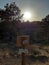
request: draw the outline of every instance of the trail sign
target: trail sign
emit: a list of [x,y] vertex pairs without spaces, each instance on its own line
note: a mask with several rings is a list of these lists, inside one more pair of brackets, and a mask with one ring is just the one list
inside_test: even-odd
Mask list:
[[17,41],[16,46],[18,47],[22,47],[22,49],[19,49],[19,53],[22,54],[22,65],[25,65],[26,64],[25,55],[27,53],[28,53],[27,47],[29,46],[29,36],[28,35],[25,35],[21,36],[17,36]]
[[18,47],[22,47],[22,49],[24,45],[26,49],[29,45],[29,35],[23,35],[21,36],[17,36],[17,40],[16,45]]

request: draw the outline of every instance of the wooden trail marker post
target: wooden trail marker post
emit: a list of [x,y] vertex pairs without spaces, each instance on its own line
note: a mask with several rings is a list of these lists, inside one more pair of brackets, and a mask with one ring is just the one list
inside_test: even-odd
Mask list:
[[28,35],[24,35],[22,36],[18,36],[17,38],[17,42],[16,46],[18,47],[22,47],[22,49],[19,49],[19,51],[22,56],[22,65],[26,65],[26,57],[25,56],[28,52],[27,48],[29,44],[29,36]]

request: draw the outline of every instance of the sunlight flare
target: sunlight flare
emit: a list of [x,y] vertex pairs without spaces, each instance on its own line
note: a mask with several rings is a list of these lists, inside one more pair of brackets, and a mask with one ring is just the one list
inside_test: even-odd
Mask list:
[[30,20],[31,18],[31,13],[29,12],[24,12],[24,17],[23,15],[24,20]]

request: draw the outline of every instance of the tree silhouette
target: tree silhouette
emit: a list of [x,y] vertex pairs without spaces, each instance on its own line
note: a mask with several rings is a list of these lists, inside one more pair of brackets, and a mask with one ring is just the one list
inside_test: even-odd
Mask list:
[[44,19],[43,17],[41,24],[42,32],[44,39],[44,43],[48,44],[49,42],[49,15],[47,15]]
[[0,25],[0,42],[4,44],[5,43],[9,45],[10,47],[15,46],[17,33],[18,33],[19,24],[21,21],[20,20],[23,15],[21,15],[21,11],[20,11],[19,7],[16,6],[15,2],[14,2],[10,4],[6,4],[6,6],[4,6],[4,9],[0,9],[0,16],[1,20]]
[[24,15],[22,14],[21,16],[21,12],[18,6],[16,6],[15,2],[9,4],[7,3],[4,7],[4,9],[0,9],[0,18],[3,20],[11,20],[9,21],[13,20],[17,19],[16,20],[22,19],[20,18]]
[[43,24],[42,22],[44,28],[46,32],[49,32],[49,15],[48,15],[43,19],[42,20]]

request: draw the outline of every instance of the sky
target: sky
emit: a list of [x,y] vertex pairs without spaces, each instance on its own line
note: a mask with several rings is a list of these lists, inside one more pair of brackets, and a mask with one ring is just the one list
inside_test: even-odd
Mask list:
[[49,0],[0,0],[0,8],[3,8],[6,3],[8,3],[15,2],[16,4],[20,9],[23,14],[26,10],[27,11],[30,12],[32,16],[31,19],[31,20],[38,21],[42,20],[43,18],[49,14]]

